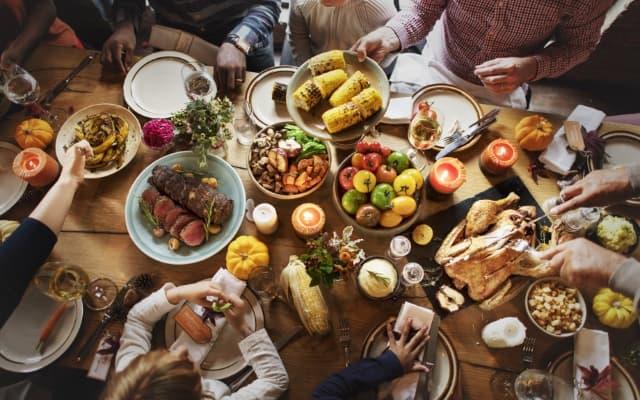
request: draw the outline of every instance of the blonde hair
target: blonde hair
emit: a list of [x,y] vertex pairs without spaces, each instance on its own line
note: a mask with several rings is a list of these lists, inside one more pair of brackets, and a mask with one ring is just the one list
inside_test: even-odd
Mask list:
[[202,396],[201,376],[190,360],[180,358],[166,350],[156,350],[138,357],[126,368],[111,379],[103,395],[101,400],[172,400],[176,399],[185,400],[200,400]]

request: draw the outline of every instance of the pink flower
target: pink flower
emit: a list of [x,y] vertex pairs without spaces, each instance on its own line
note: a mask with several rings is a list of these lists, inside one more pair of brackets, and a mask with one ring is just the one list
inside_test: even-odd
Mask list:
[[172,141],[174,136],[174,126],[168,119],[153,119],[144,124],[143,129],[143,140],[146,145],[152,148],[157,149],[164,147]]

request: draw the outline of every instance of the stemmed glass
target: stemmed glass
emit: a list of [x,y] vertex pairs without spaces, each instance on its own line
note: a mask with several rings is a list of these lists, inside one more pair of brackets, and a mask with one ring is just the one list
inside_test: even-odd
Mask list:
[[407,237],[402,235],[399,235],[392,238],[386,253],[386,256],[395,262],[399,261],[406,256],[411,252],[411,241]]
[[195,62],[190,62],[182,66],[181,71],[181,76],[184,83],[186,93],[189,98],[193,100],[203,99],[215,96],[217,89],[215,82],[211,74],[207,70],[203,63]]
[[269,267],[260,267],[253,269],[249,275],[248,282],[249,287],[258,294],[262,302],[268,305],[275,299],[281,298],[281,290],[275,278],[275,271]]

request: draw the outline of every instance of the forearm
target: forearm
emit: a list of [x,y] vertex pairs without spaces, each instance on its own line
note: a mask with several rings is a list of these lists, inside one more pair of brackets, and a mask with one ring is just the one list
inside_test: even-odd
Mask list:
[[392,352],[388,351],[375,359],[364,359],[356,363],[329,377],[316,388],[313,393],[313,399],[346,399],[360,392],[375,388],[382,383],[388,381],[395,379],[403,374],[403,369],[397,357]]
[[56,183],[51,188],[42,200],[31,214],[30,217],[39,221],[46,225],[52,231],[57,235],[60,231],[71,206],[75,194],[78,186],[76,181],[61,176]]
[[412,7],[397,14],[385,25],[394,31],[400,40],[402,50],[424,39],[431,30],[438,19],[446,8],[447,0],[413,0]]
[[228,37],[238,37],[250,46],[251,51],[266,47],[270,42],[273,29],[278,20],[280,13],[280,4],[278,0],[266,0],[260,2],[249,9],[246,16],[229,32]]
[[10,44],[23,58],[35,48],[47,34],[51,25],[56,17],[56,9],[52,0],[33,0],[27,2],[27,16],[23,28],[14,41]]

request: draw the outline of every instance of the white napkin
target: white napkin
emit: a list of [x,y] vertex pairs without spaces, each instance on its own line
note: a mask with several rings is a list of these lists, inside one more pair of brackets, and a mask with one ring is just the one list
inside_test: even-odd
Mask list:
[[400,310],[393,329],[395,332],[400,333],[407,318],[412,318],[412,329],[418,330],[427,325],[429,330],[434,317],[434,312],[427,308],[419,306],[409,302],[404,302]]
[[[222,314],[215,317],[215,326],[209,321],[206,322],[212,334],[212,339],[210,343],[202,344],[195,343],[189,335],[183,332],[179,335],[175,342],[171,345],[170,350],[173,350],[181,346],[185,347],[189,353],[189,357],[196,365],[200,365],[217,339],[221,331],[225,324],[226,320]],[[240,297],[246,287],[246,282],[237,278],[224,268],[220,268],[212,278],[211,281],[217,284],[225,294],[234,294]],[[195,313],[202,316],[206,310],[201,306],[197,304],[194,308]],[[214,298],[207,298],[213,302]]]
[[[578,366],[589,368],[592,366],[601,371],[610,365],[609,337],[607,332],[597,330],[583,329],[575,335],[574,346],[574,377],[576,384],[574,391],[574,398],[577,400],[603,400],[598,394],[588,391],[582,391],[579,389],[582,382],[583,373]],[[606,399],[612,399],[611,392],[609,389],[608,393],[598,393]]]
[[398,55],[395,67],[389,79],[390,83],[390,89],[392,93],[399,93],[411,95],[414,93],[428,82],[425,76],[428,66],[426,58],[419,54],[403,53]]
[[[568,144],[563,126],[556,133],[549,147],[540,155],[539,160],[544,164],[546,168],[561,175],[565,175],[569,173],[576,158],[576,153],[568,147]],[[578,105],[572,112],[567,119],[569,121],[575,121],[580,123],[588,132],[598,128],[606,115],[603,111],[582,105]]]
[[386,112],[381,122],[388,124],[409,124],[411,120],[413,109],[413,101],[412,97],[404,96],[406,97],[399,97],[391,98]]

